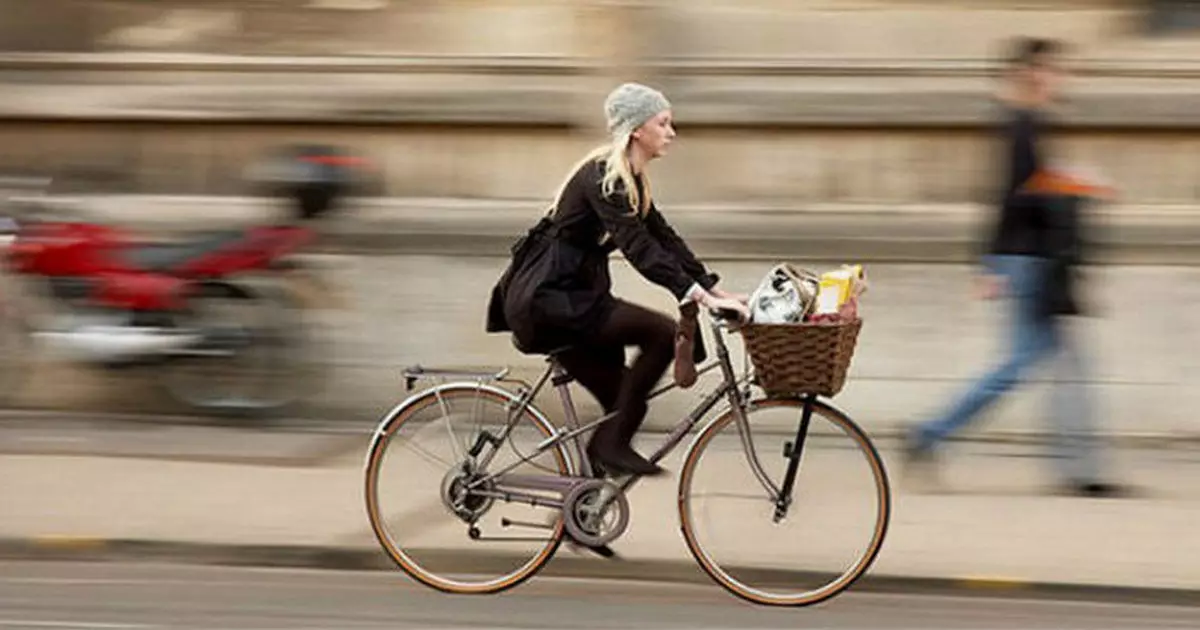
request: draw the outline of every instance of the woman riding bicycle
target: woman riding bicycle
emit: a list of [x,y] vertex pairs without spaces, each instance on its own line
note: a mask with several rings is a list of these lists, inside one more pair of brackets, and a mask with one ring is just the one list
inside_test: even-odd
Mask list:
[[[608,254],[617,248],[642,276],[670,291],[680,302],[695,301],[708,308],[732,309],[749,319],[746,298],[717,289],[718,276],[708,272],[652,202],[646,168],[651,160],[664,156],[675,134],[670,103],[660,92],[641,84],[626,83],[613,90],[604,101],[611,142],[589,153],[568,176],[551,211],[554,240],[560,249],[554,258],[554,279],[537,287],[538,307],[533,307],[530,291],[514,291],[508,286],[498,287],[489,310],[489,330],[513,330],[520,347],[570,346],[556,355],[563,368],[596,398],[606,413],[619,412],[598,428],[587,446],[589,458],[609,473],[651,475],[663,472],[632,449],[631,441],[646,415],[648,395],[674,359],[676,324],[669,316],[612,296]],[[625,346],[637,346],[640,352],[630,367],[625,367]],[[501,309],[506,323],[495,323]]]

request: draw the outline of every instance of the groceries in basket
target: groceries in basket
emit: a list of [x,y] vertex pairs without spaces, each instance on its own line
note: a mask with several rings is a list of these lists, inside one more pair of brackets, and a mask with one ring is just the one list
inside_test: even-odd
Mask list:
[[858,317],[858,297],[866,290],[866,282],[861,265],[846,265],[819,275],[809,270],[796,268],[786,263],[782,263],[775,266],[767,273],[751,296],[749,304],[753,324],[823,323],[852,321]]
[[839,269],[822,274],[819,286],[816,311],[808,320],[814,323],[852,321],[858,318],[858,298],[866,289],[866,283],[861,265],[844,265]]
[[752,294],[748,305],[751,312],[751,321],[755,323],[796,323],[804,321],[814,310],[819,289],[819,277],[806,270],[800,272],[790,265],[783,263],[775,266],[769,271]]
[[794,396],[804,394],[834,396],[843,388],[863,323],[858,310],[858,301],[867,286],[861,265],[848,265],[820,274],[781,263],[771,269],[750,298],[751,322],[740,329],[748,356],[755,369],[755,381],[769,396]]

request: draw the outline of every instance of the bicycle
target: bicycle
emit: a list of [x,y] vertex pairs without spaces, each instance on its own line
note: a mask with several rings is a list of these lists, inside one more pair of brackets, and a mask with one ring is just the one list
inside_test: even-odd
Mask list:
[[[422,378],[451,379],[411,395],[383,417],[372,437],[365,464],[365,497],[371,528],[384,551],[408,575],[432,589],[457,594],[497,593],[519,585],[545,567],[565,538],[592,549],[613,542],[625,532],[631,515],[626,494],[640,478],[606,479],[595,472],[580,438],[613,414],[580,426],[569,390],[570,377],[555,359],[564,348],[545,354],[547,366],[534,384],[508,377],[509,368],[487,371],[410,367],[403,372],[408,391]],[[846,590],[869,569],[882,547],[891,514],[890,486],[884,464],[871,440],[853,420],[816,394],[750,397],[755,381],[748,366],[738,378],[724,336],[732,324],[721,313],[709,312],[717,356],[696,370],[701,375],[719,367],[723,378],[673,430],[648,460],[657,463],[671,453],[718,402],[726,398],[729,406],[701,429],[684,456],[677,489],[681,534],[694,559],[708,576],[734,595],[759,605],[806,606],[822,602]],[[718,483],[749,473],[739,486],[756,485],[757,498],[736,513],[735,527],[749,527],[744,517],[760,509],[773,531],[783,523],[813,521],[821,513],[808,509],[794,522],[786,518],[796,510],[797,477],[807,442],[830,437],[812,428],[813,419],[820,416],[850,439],[851,449],[810,448],[806,466],[816,457],[842,458],[847,451],[866,457],[874,516],[858,519],[869,532],[864,549],[854,553],[844,570],[804,571],[760,566],[776,561],[793,546],[765,551],[756,568],[736,566],[748,552],[735,550],[736,562],[718,560],[707,538],[708,511],[693,487],[707,455],[713,458]],[[433,476],[442,475],[437,495],[399,526],[412,542],[401,544],[387,525],[381,500],[402,496],[410,507],[415,493],[431,484],[417,469],[405,467],[395,475],[402,487],[381,493],[381,482],[391,479],[385,456],[392,443],[411,426],[450,436],[450,452],[440,456],[425,448],[413,451],[433,464]],[[770,473],[764,463],[771,450],[759,448],[754,440],[781,434],[750,416],[779,409],[799,414],[799,425],[786,424],[782,475]],[[445,551],[447,538],[465,525],[468,544],[529,545],[530,551],[464,558],[462,554]],[[498,531],[519,528],[544,531],[546,536],[497,536],[483,530],[484,520],[500,505],[550,513],[541,520],[500,516]],[[532,402],[548,381],[558,392],[566,422],[556,427]],[[740,472],[719,466],[731,440],[718,434],[732,425],[742,454],[733,458],[745,465]],[[850,525],[819,533],[824,554],[826,545],[848,536]],[[797,591],[777,589],[800,579],[822,579],[822,585]],[[461,436],[451,424],[451,417],[472,421],[476,432]],[[450,525],[432,529],[428,521],[442,510],[450,513]],[[493,466],[504,445],[518,457],[515,463]],[[444,426],[417,420],[430,411],[443,414]],[[479,418],[484,407],[497,411],[499,420],[488,423]],[[842,469],[823,478],[842,483],[850,477]],[[673,382],[651,392],[650,400],[678,387]],[[534,474],[513,472],[527,463],[540,471]],[[833,496],[838,501],[858,495],[840,489]],[[472,406],[469,414],[452,412],[463,402]],[[518,438],[529,438],[524,452],[515,445]],[[549,464],[533,464],[533,458],[548,455]],[[516,385],[516,393],[500,386],[503,382]],[[448,567],[440,571],[430,567],[440,563]],[[742,531],[734,539],[750,538]]]

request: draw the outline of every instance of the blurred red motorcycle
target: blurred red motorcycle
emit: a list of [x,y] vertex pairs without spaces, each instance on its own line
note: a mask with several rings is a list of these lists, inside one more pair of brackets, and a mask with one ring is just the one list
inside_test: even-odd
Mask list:
[[[121,229],[71,218],[45,217],[46,204],[26,201],[15,215],[0,219],[1,255],[8,278],[0,292],[0,351],[6,358],[0,369],[0,400],[14,394],[26,369],[14,358],[28,358],[32,340],[44,344],[57,356],[108,368],[153,366],[171,396],[195,410],[224,415],[260,415],[279,412],[315,389],[307,374],[307,339],[297,293],[288,290],[299,274],[309,288],[322,286],[294,255],[318,237],[312,221],[331,210],[353,180],[352,171],[361,161],[323,147],[302,147],[289,153],[274,179],[275,190],[293,196],[297,213],[287,221],[212,234],[179,243],[143,243]],[[264,274],[281,280],[267,283],[243,281],[243,275],[260,279]]]

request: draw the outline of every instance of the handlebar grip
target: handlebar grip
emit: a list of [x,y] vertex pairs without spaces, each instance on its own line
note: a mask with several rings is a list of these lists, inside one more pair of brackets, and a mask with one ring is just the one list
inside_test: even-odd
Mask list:
[[711,316],[724,321],[735,323],[744,323],[740,312],[734,309],[724,308],[714,308],[712,309],[708,309]]

